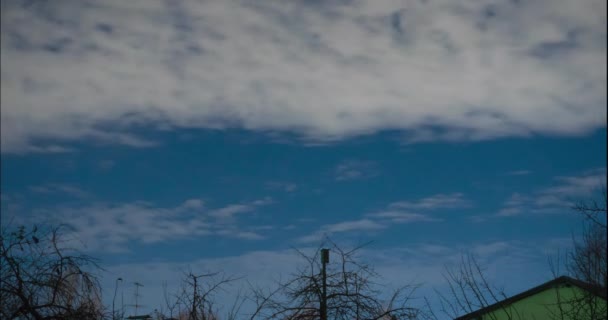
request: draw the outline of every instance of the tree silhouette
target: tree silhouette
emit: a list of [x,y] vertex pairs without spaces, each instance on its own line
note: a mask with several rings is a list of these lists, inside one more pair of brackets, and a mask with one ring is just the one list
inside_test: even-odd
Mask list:
[[[361,247],[346,251],[342,249],[332,242],[327,240],[332,257],[327,267],[326,278],[326,307],[328,319],[345,320],[416,319],[421,313],[419,309],[410,306],[412,295],[417,287],[407,285],[389,293],[386,287],[375,282],[379,277],[372,267],[364,263],[358,262],[356,254]],[[301,251],[295,250],[307,263],[305,267],[298,269],[289,280],[279,283],[275,289],[268,290],[253,288],[252,300],[257,306],[250,319],[281,319],[315,320],[322,317],[323,285],[322,263],[321,258],[322,246],[309,256]]]
[[2,319],[98,319],[103,317],[103,309],[100,298],[100,288],[97,278],[92,272],[98,268],[95,260],[68,247],[63,237],[63,227],[41,228],[35,226],[28,228],[22,226],[15,228],[2,228],[0,243],[0,271],[1,275],[0,284],[0,314]]

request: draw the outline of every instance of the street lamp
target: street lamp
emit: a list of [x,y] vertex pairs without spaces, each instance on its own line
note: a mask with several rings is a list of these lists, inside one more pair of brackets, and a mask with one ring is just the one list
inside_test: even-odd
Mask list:
[[115,290],[112,305],[112,319],[114,320],[116,319],[115,306],[115,301],[117,292],[118,282],[121,281],[122,283],[122,277],[121,279],[120,277],[116,279],[115,286]]
[[327,297],[326,274],[326,264],[329,263],[329,249],[322,248],[321,251],[322,274],[322,294],[320,306],[320,320],[327,320]]

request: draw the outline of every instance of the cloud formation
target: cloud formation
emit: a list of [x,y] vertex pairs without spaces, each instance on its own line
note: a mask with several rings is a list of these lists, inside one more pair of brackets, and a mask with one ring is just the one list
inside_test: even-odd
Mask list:
[[65,142],[86,139],[146,148],[157,143],[134,135],[131,130],[142,126],[165,129],[185,127],[206,128],[232,128],[293,133],[309,141],[328,141],[386,130],[405,130],[407,141],[470,140],[537,134],[578,135],[606,125],[606,2],[601,0],[465,1],[280,1],[260,2],[238,1],[59,1],[7,2],[2,5],[1,36],[1,137],[2,152],[66,152]]
[[494,216],[503,217],[515,216],[527,213],[559,213],[572,210],[573,206],[579,201],[587,201],[594,198],[601,189],[606,187],[606,168],[600,168],[585,172],[579,175],[571,176],[561,176],[554,178],[554,182],[552,186],[540,189],[533,193],[528,195],[515,192],[503,203],[503,207]]
[[[431,214],[434,210],[441,209],[450,210],[470,207],[471,203],[460,193],[455,193],[451,194],[438,194],[413,201],[400,201],[391,203],[383,210],[366,214],[360,219],[337,222],[320,226],[317,230],[310,234],[299,238],[300,242],[307,243],[319,241],[323,238],[338,234],[358,233],[357,234],[374,232],[391,227],[397,224],[402,224],[420,222],[440,222],[442,219]],[[411,212],[410,209],[415,209],[420,212]]]
[[57,183],[47,183],[47,184],[31,186],[28,188],[30,192],[47,195],[52,194],[62,194],[77,198],[84,198],[92,196],[88,192],[84,191],[78,187],[73,185]]
[[334,179],[337,181],[347,181],[363,179],[370,178],[378,174],[377,170],[375,163],[370,161],[354,160],[345,160],[338,164],[334,170]]
[[[75,235],[90,251],[103,251],[118,252],[130,250],[130,244],[137,243],[149,244],[182,239],[188,239],[207,236],[224,237],[248,240],[257,240],[265,237],[255,231],[255,225],[244,225],[239,222],[237,215],[256,211],[261,206],[267,205],[272,201],[267,198],[246,203],[231,204],[215,209],[206,208],[204,202],[199,199],[189,199],[174,207],[160,207],[148,202],[138,201],[127,203],[114,204],[110,203],[97,203],[80,206],[63,206],[55,208],[35,210],[33,221],[45,221],[54,224],[60,223],[68,225],[75,230]],[[16,216],[21,219],[29,219],[23,216]]]
[[471,204],[468,200],[464,199],[464,195],[461,193],[453,193],[449,194],[438,194],[420,199],[420,200],[412,202],[413,201],[403,201],[391,203],[389,207],[395,209],[422,209],[426,210],[443,209],[465,208],[470,206]]

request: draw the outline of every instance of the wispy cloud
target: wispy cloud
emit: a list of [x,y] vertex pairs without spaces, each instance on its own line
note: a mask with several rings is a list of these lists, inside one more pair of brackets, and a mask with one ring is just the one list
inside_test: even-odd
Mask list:
[[577,201],[584,201],[593,198],[595,192],[606,185],[606,168],[601,168],[586,172],[576,176],[561,176],[554,178],[554,184],[549,187],[542,188],[530,194],[525,195],[520,193],[514,193],[504,202],[502,207],[495,215],[501,217],[515,216],[528,213],[560,213],[571,209]]
[[374,162],[369,161],[355,160],[346,160],[337,165],[334,171],[334,176],[335,180],[340,181],[346,181],[363,179],[370,178],[378,174],[378,170]]
[[365,216],[380,220],[386,224],[397,224],[417,222],[439,222],[444,220],[436,215],[431,215],[431,213],[438,209],[452,210],[471,207],[472,203],[464,197],[463,193],[453,193],[451,194],[438,194],[412,201],[412,200],[399,201],[391,203],[383,210],[375,212],[369,213]]
[[31,186],[28,188],[31,192],[41,194],[63,194],[78,198],[85,198],[91,196],[89,193],[76,186],[67,184],[55,183],[49,183],[41,185]]
[[384,220],[388,220],[393,223],[399,223],[422,222],[430,222],[441,221],[441,219],[425,214],[404,212],[402,211],[382,211],[380,212],[376,212],[368,215],[368,216]]
[[65,206],[54,208],[35,210],[36,221],[44,221],[67,224],[74,229],[78,238],[87,246],[88,250],[115,251],[128,251],[131,244],[135,242],[147,244],[183,239],[189,239],[205,236],[218,236],[251,240],[261,239],[265,237],[255,231],[256,224],[245,225],[241,224],[238,217],[239,213],[252,212],[259,207],[270,203],[270,199],[265,198],[247,203],[237,204],[230,204],[220,208],[214,209],[207,208],[201,199],[189,199],[174,207],[161,207],[155,206],[151,203],[142,201],[118,204],[106,203],[100,203],[84,206]]
[[107,159],[105,160],[100,160],[98,163],[98,165],[99,169],[107,171],[110,170],[116,166],[116,161]]
[[503,207],[496,213],[496,216],[506,217],[509,216],[513,216],[521,214],[524,212],[525,208],[531,200],[530,198],[519,193],[514,193],[503,203]]
[[40,146],[38,145],[30,144],[19,148],[15,150],[9,150],[7,151],[18,153],[40,153],[44,154],[47,153],[51,154],[58,153],[70,153],[75,152],[75,149],[68,147],[63,146],[54,144]]
[[135,135],[130,133],[118,132],[107,132],[94,130],[84,136],[92,138],[96,141],[102,143],[123,145],[125,146],[137,148],[147,148],[157,146],[159,143],[155,141],[149,140]]
[[530,170],[513,170],[515,171],[510,171],[506,173],[506,175],[513,176],[519,176],[528,175],[532,173]]
[[522,214],[524,212],[524,208],[520,206],[508,206],[503,208],[502,208],[498,211],[496,215],[499,216],[503,217],[514,216]]
[[311,234],[298,238],[298,242],[304,243],[308,243],[321,241],[325,237],[329,237],[338,233],[355,232],[366,232],[375,231],[387,228],[387,225],[368,219],[362,219],[358,220],[344,221],[332,224],[323,225],[316,231]]
[[390,204],[389,208],[400,209],[421,209],[426,210],[445,209],[466,208],[472,205],[470,201],[465,199],[463,193],[453,193],[449,194],[439,194],[428,197],[415,201],[401,201]]
[[376,230],[385,228],[385,226],[371,220],[367,219],[360,219],[362,220],[347,221],[328,225],[324,226],[324,230],[330,233],[344,232],[353,231],[372,230]]
[[227,205],[227,206],[209,211],[209,216],[213,217],[223,222],[230,222],[234,221],[237,215],[254,211],[258,207],[273,203],[271,198],[263,198],[265,199],[260,199],[247,203],[233,204]]
[[296,183],[279,181],[272,181],[266,183],[266,188],[270,189],[281,190],[285,192],[292,192],[296,191],[298,187]]
[[249,205],[239,204],[233,204],[228,206],[227,206],[210,212],[210,215],[217,218],[225,219],[229,219],[233,218],[236,214],[252,211],[253,207]]
[[475,140],[538,134],[581,134],[606,125],[606,0],[567,1],[563,0],[456,2],[448,0],[396,2],[288,1],[252,2],[242,1],[151,1],[131,2],[115,1],[33,2],[26,5],[10,1],[2,6],[1,152],[63,152],[62,141],[93,139],[139,147],[155,144],[129,132],[142,125],[158,128],[186,127],[207,128],[239,127],[253,130],[294,133],[311,141],[328,141],[386,130],[406,130],[413,140]]
[[556,182],[557,182],[555,186],[543,190],[542,194],[560,195],[566,197],[588,195],[590,191],[597,191],[598,188],[606,185],[606,168],[598,168],[577,176],[560,176],[555,178]]
[[[312,242],[319,241],[326,236],[331,236],[340,233],[359,233],[373,232],[391,227],[397,224],[401,224],[423,222],[438,222],[443,221],[440,217],[432,216],[429,212],[439,208],[451,208],[449,209],[461,208],[470,206],[470,202],[463,199],[463,195],[459,193],[449,195],[439,194],[412,202],[404,201],[391,203],[383,210],[365,214],[360,219],[343,221],[335,223],[323,225],[311,234],[298,238],[299,242],[307,243]],[[413,208],[417,209],[422,212],[415,213],[407,211]]]

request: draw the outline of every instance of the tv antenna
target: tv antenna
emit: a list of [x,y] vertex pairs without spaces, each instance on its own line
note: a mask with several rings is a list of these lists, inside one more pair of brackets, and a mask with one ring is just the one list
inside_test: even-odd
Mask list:
[[134,282],[135,290],[134,292],[135,304],[131,306],[134,306],[135,308],[135,315],[138,315],[138,309],[141,305],[138,304],[138,301],[140,296],[139,291],[139,287],[143,287],[144,285],[138,282]]

